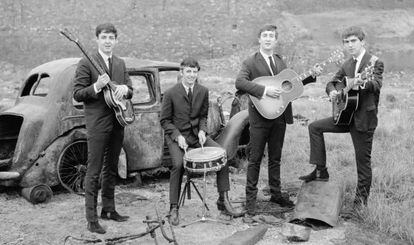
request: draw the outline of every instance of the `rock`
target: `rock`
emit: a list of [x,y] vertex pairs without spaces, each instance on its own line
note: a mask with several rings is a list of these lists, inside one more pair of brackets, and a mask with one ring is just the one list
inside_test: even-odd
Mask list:
[[308,241],[309,239],[311,230],[310,227],[303,226],[290,223],[284,223],[282,227],[281,234],[289,241],[297,242],[301,242]]
[[253,245],[257,243],[258,241],[262,239],[268,228],[269,227],[265,225],[261,225],[259,226],[253,227],[242,231],[238,231],[234,233],[229,237],[221,241],[220,245]]

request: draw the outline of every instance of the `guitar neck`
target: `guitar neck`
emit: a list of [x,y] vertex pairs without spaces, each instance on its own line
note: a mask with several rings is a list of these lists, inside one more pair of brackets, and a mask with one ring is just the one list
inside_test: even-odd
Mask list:
[[[306,81],[308,82],[304,82],[304,79],[308,77],[313,74],[313,70],[311,69],[310,69],[305,72],[294,78],[297,81],[302,81],[303,85],[307,85],[308,84],[313,82]],[[328,60],[325,60],[321,63],[318,64],[322,67],[324,67],[328,64],[332,62],[331,59],[326,59]]]
[[[74,42],[76,43],[79,48],[85,56],[91,63],[96,70],[97,70],[100,75],[102,75],[106,73],[105,71],[95,59],[90,55],[79,41]],[[114,84],[110,81],[109,80],[108,85],[112,90],[115,90],[116,88]]]
[[76,43],[79,48],[85,56],[91,63],[96,70],[97,70],[100,75],[102,75],[106,73],[105,71],[95,59],[90,55],[79,41],[74,42]]

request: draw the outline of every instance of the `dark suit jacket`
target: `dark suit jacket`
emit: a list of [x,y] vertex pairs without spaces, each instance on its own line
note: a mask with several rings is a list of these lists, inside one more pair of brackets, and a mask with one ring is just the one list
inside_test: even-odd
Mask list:
[[196,144],[198,141],[198,133],[200,129],[207,133],[207,121],[209,102],[209,94],[208,89],[197,82],[194,84],[193,91],[193,99],[191,106],[185,89],[181,82],[179,82],[164,93],[163,98],[160,121],[161,125],[165,132],[165,135],[169,136],[172,140],[176,140],[179,135],[183,135],[190,145]]
[[[108,132],[112,130],[115,123],[119,124],[116,120],[114,111],[106,103],[104,98],[103,91],[95,93],[93,84],[97,81],[99,74],[97,70],[93,66],[85,56],[79,61],[75,75],[74,82],[73,96],[76,101],[84,103],[84,107],[86,123],[86,127],[90,133],[95,132]],[[112,74],[110,74],[102,57],[97,51],[92,56],[109,75],[114,84],[126,84],[129,88],[127,98],[132,98],[132,84],[126,69],[125,62],[121,59],[113,55],[112,68]]]
[[[377,117],[379,97],[380,95],[380,90],[382,86],[382,76],[384,69],[383,61],[377,60],[374,66],[373,79],[367,82],[365,88],[360,90],[359,95],[359,104],[357,109],[354,114],[353,120],[356,128],[358,131],[365,132],[369,130],[373,130],[377,127],[378,121]],[[328,94],[335,89],[339,90],[345,87],[345,77],[354,78],[354,69],[351,65],[353,57],[345,61],[345,62],[332,79],[326,86],[326,91]],[[358,71],[360,74],[366,66],[367,67],[372,56],[366,52],[361,61]]]
[[[258,52],[248,58],[242,63],[242,67],[237,77],[236,82],[236,88],[240,91],[245,92],[249,94],[259,98],[263,95],[265,88],[264,86],[251,82],[253,80],[258,77],[265,76],[270,76],[272,75],[268,65],[263,57],[260,52]],[[250,100],[249,101],[249,115],[252,123],[260,124],[268,122],[274,120],[269,120],[261,116]],[[280,117],[287,123],[292,124],[293,122],[292,107],[290,102],[284,112]],[[278,54],[274,54],[273,57],[275,64],[277,70],[275,75],[282,71],[282,70],[286,69],[286,65]],[[315,78],[309,77],[304,80],[311,79],[313,83],[314,79]]]

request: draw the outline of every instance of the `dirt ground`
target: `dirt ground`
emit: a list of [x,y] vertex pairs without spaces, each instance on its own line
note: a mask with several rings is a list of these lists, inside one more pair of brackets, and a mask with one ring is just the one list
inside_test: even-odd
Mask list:
[[[57,191],[48,203],[33,205],[20,196],[18,190],[8,190],[0,194],[0,227],[1,233],[0,244],[65,244],[64,240],[68,236],[85,239],[106,239],[139,234],[146,230],[145,217],[149,214],[154,220],[156,216],[155,206],[158,202],[160,216],[165,217],[168,211],[168,176],[158,178],[144,179],[144,187],[133,187],[133,184],[119,185],[116,190],[116,201],[117,209],[121,214],[130,215],[130,221],[123,223],[118,223],[110,221],[99,221],[108,231],[103,235],[97,235],[87,231],[84,215],[84,200],[82,196],[70,194],[63,191]],[[257,224],[246,224],[241,217],[230,221],[228,216],[219,213],[215,205],[217,198],[215,174],[209,174],[207,178],[207,203],[210,209],[207,217],[229,223],[227,224],[216,222],[201,222],[185,227],[174,227],[174,232],[179,245],[201,244],[218,244],[224,239],[237,231],[245,230]],[[289,219],[292,211],[284,213],[277,205],[267,202],[269,197],[264,195],[264,191],[259,191],[258,199],[260,208],[266,212],[269,227],[262,240],[257,243],[258,245],[283,244],[289,244],[281,234],[281,225]],[[346,229],[355,226],[352,222],[341,220],[339,227],[311,232],[310,240],[304,244],[349,244],[346,237]],[[192,188],[192,200],[186,199],[184,206],[180,208],[181,224],[183,224],[200,219],[202,212],[202,204],[196,193]],[[235,170],[231,175],[231,190],[230,195],[235,207],[241,208],[241,201],[244,197],[245,172]],[[300,182],[294,180],[283,184],[285,191],[289,192],[292,200],[296,200],[296,195],[299,189]],[[137,239],[126,241],[119,244],[157,244],[150,236],[146,236]],[[262,169],[259,185],[260,189],[264,188],[267,182],[266,169]],[[162,236],[161,232],[157,228],[156,233],[158,244],[169,244]],[[84,244],[80,241],[71,238],[66,241],[66,244]],[[196,184],[202,193],[202,177],[195,179]],[[166,233],[171,234],[168,229]]]

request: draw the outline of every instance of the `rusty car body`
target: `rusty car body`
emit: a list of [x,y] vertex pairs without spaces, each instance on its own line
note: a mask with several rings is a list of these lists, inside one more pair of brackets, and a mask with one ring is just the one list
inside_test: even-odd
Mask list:
[[[16,186],[27,188],[39,185],[55,186],[60,184],[71,192],[81,192],[83,188],[83,179],[87,166],[87,148],[85,123],[83,105],[73,100],[72,95],[73,78],[79,58],[66,58],[45,63],[31,70],[22,84],[14,106],[0,113],[0,186]],[[175,83],[179,67],[178,63],[152,61],[133,58],[124,58],[129,73],[133,84],[134,94],[132,101],[136,118],[134,123],[126,127],[123,148],[119,164],[125,166],[123,176],[145,170],[160,167],[168,160],[168,149],[164,145],[164,136],[159,120],[162,96],[163,91]],[[240,139],[241,132],[248,126],[247,112],[243,111],[232,117],[226,125],[224,121],[221,106],[217,101],[211,101],[210,106],[208,124],[210,135],[220,143],[227,150],[229,160],[235,155]]]

